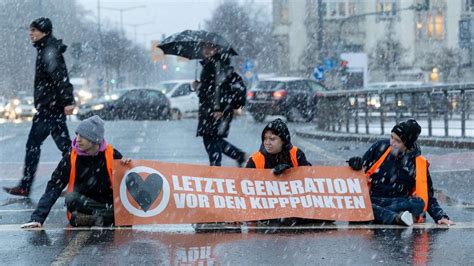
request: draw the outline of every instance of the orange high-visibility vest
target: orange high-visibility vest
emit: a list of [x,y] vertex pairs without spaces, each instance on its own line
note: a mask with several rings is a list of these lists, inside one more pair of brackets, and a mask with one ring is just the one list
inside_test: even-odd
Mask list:
[[[265,158],[263,154],[259,151],[257,152],[255,152],[251,157],[254,162],[257,169],[264,169],[265,165]],[[298,149],[297,147],[293,146],[291,150],[290,151],[290,156],[293,166],[294,167],[298,167],[297,153]]]
[[[77,152],[73,149],[72,148],[70,160],[71,160],[71,165],[70,176],[68,185],[67,190],[68,194],[74,191],[75,180],[76,176],[76,166]],[[114,162],[113,154],[114,150],[112,145],[108,144],[106,147],[105,151],[105,155],[107,171],[109,176],[111,185],[113,184],[112,172],[113,160]],[[67,212],[67,217],[69,221],[71,217],[71,212]]]
[[[421,156],[417,156],[415,161],[416,175],[415,174],[416,183],[415,188],[412,193],[412,196],[416,196],[421,198],[424,202],[424,212],[426,212],[428,207],[428,181],[427,183],[428,163],[426,158],[420,155]],[[385,160],[391,150],[391,147],[389,147],[384,153],[371,167],[366,173],[370,183],[370,176],[377,171]],[[418,218],[417,222],[424,222],[423,214]]]

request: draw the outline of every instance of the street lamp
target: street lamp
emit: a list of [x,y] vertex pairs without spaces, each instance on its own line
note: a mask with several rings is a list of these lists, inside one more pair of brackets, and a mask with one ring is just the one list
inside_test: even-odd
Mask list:
[[126,26],[129,26],[134,28],[134,40],[136,44],[137,41],[137,27],[153,24],[155,23],[151,22],[145,22],[147,23],[131,24],[126,24]]
[[102,7],[103,9],[116,11],[120,12],[120,17],[121,31],[122,35],[124,35],[123,12],[124,12],[136,9],[142,8],[146,8],[146,6],[144,5],[139,5],[141,6],[136,6],[125,8],[116,8],[106,7]]

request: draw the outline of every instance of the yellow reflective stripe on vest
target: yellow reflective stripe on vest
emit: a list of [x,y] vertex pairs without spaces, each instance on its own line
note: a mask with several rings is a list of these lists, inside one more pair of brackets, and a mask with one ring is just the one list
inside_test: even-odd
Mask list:
[[[77,152],[73,149],[72,148],[71,153],[70,160],[71,166],[69,182],[68,184],[67,191],[69,193],[74,191],[75,180],[76,176],[76,168]],[[113,185],[113,178],[112,174],[113,166],[113,146],[109,144],[108,144],[105,150],[105,155],[107,171],[108,172],[111,185]],[[67,217],[69,221],[71,217],[71,212],[67,212]]]
[[[265,159],[264,155],[260,152],[258,151],[259,152],[255,152],[251,157],[254,162],[256,170],[257,169],[264,169],[265,165]],[[294,167],[298,167],[297,153],[298,149],[297,147],[293,146],[291,150],[290,151],[290,156],[293,166]]]

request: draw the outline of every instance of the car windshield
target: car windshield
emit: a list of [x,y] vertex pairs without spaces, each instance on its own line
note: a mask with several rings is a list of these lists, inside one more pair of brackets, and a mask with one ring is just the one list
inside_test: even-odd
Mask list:
[[160,83],[160,88],[157,89],[159,89],[164,93],[166,94],[170,92],[178,83],[172,82],[168,83]]
[[278,81],[261,81],[263,82],[259,82],[256,86],[257,89],[266,90],[275,90],[280,89],[283,85],[283,83]]

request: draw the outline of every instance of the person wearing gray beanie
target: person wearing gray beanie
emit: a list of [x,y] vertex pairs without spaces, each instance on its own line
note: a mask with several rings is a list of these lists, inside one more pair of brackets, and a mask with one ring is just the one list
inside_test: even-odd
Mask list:
[[95,115],[82,121],[78,126],[75,132],[84,138],[95,144],[100,144],[104,138],[104,122],[99,116]]

